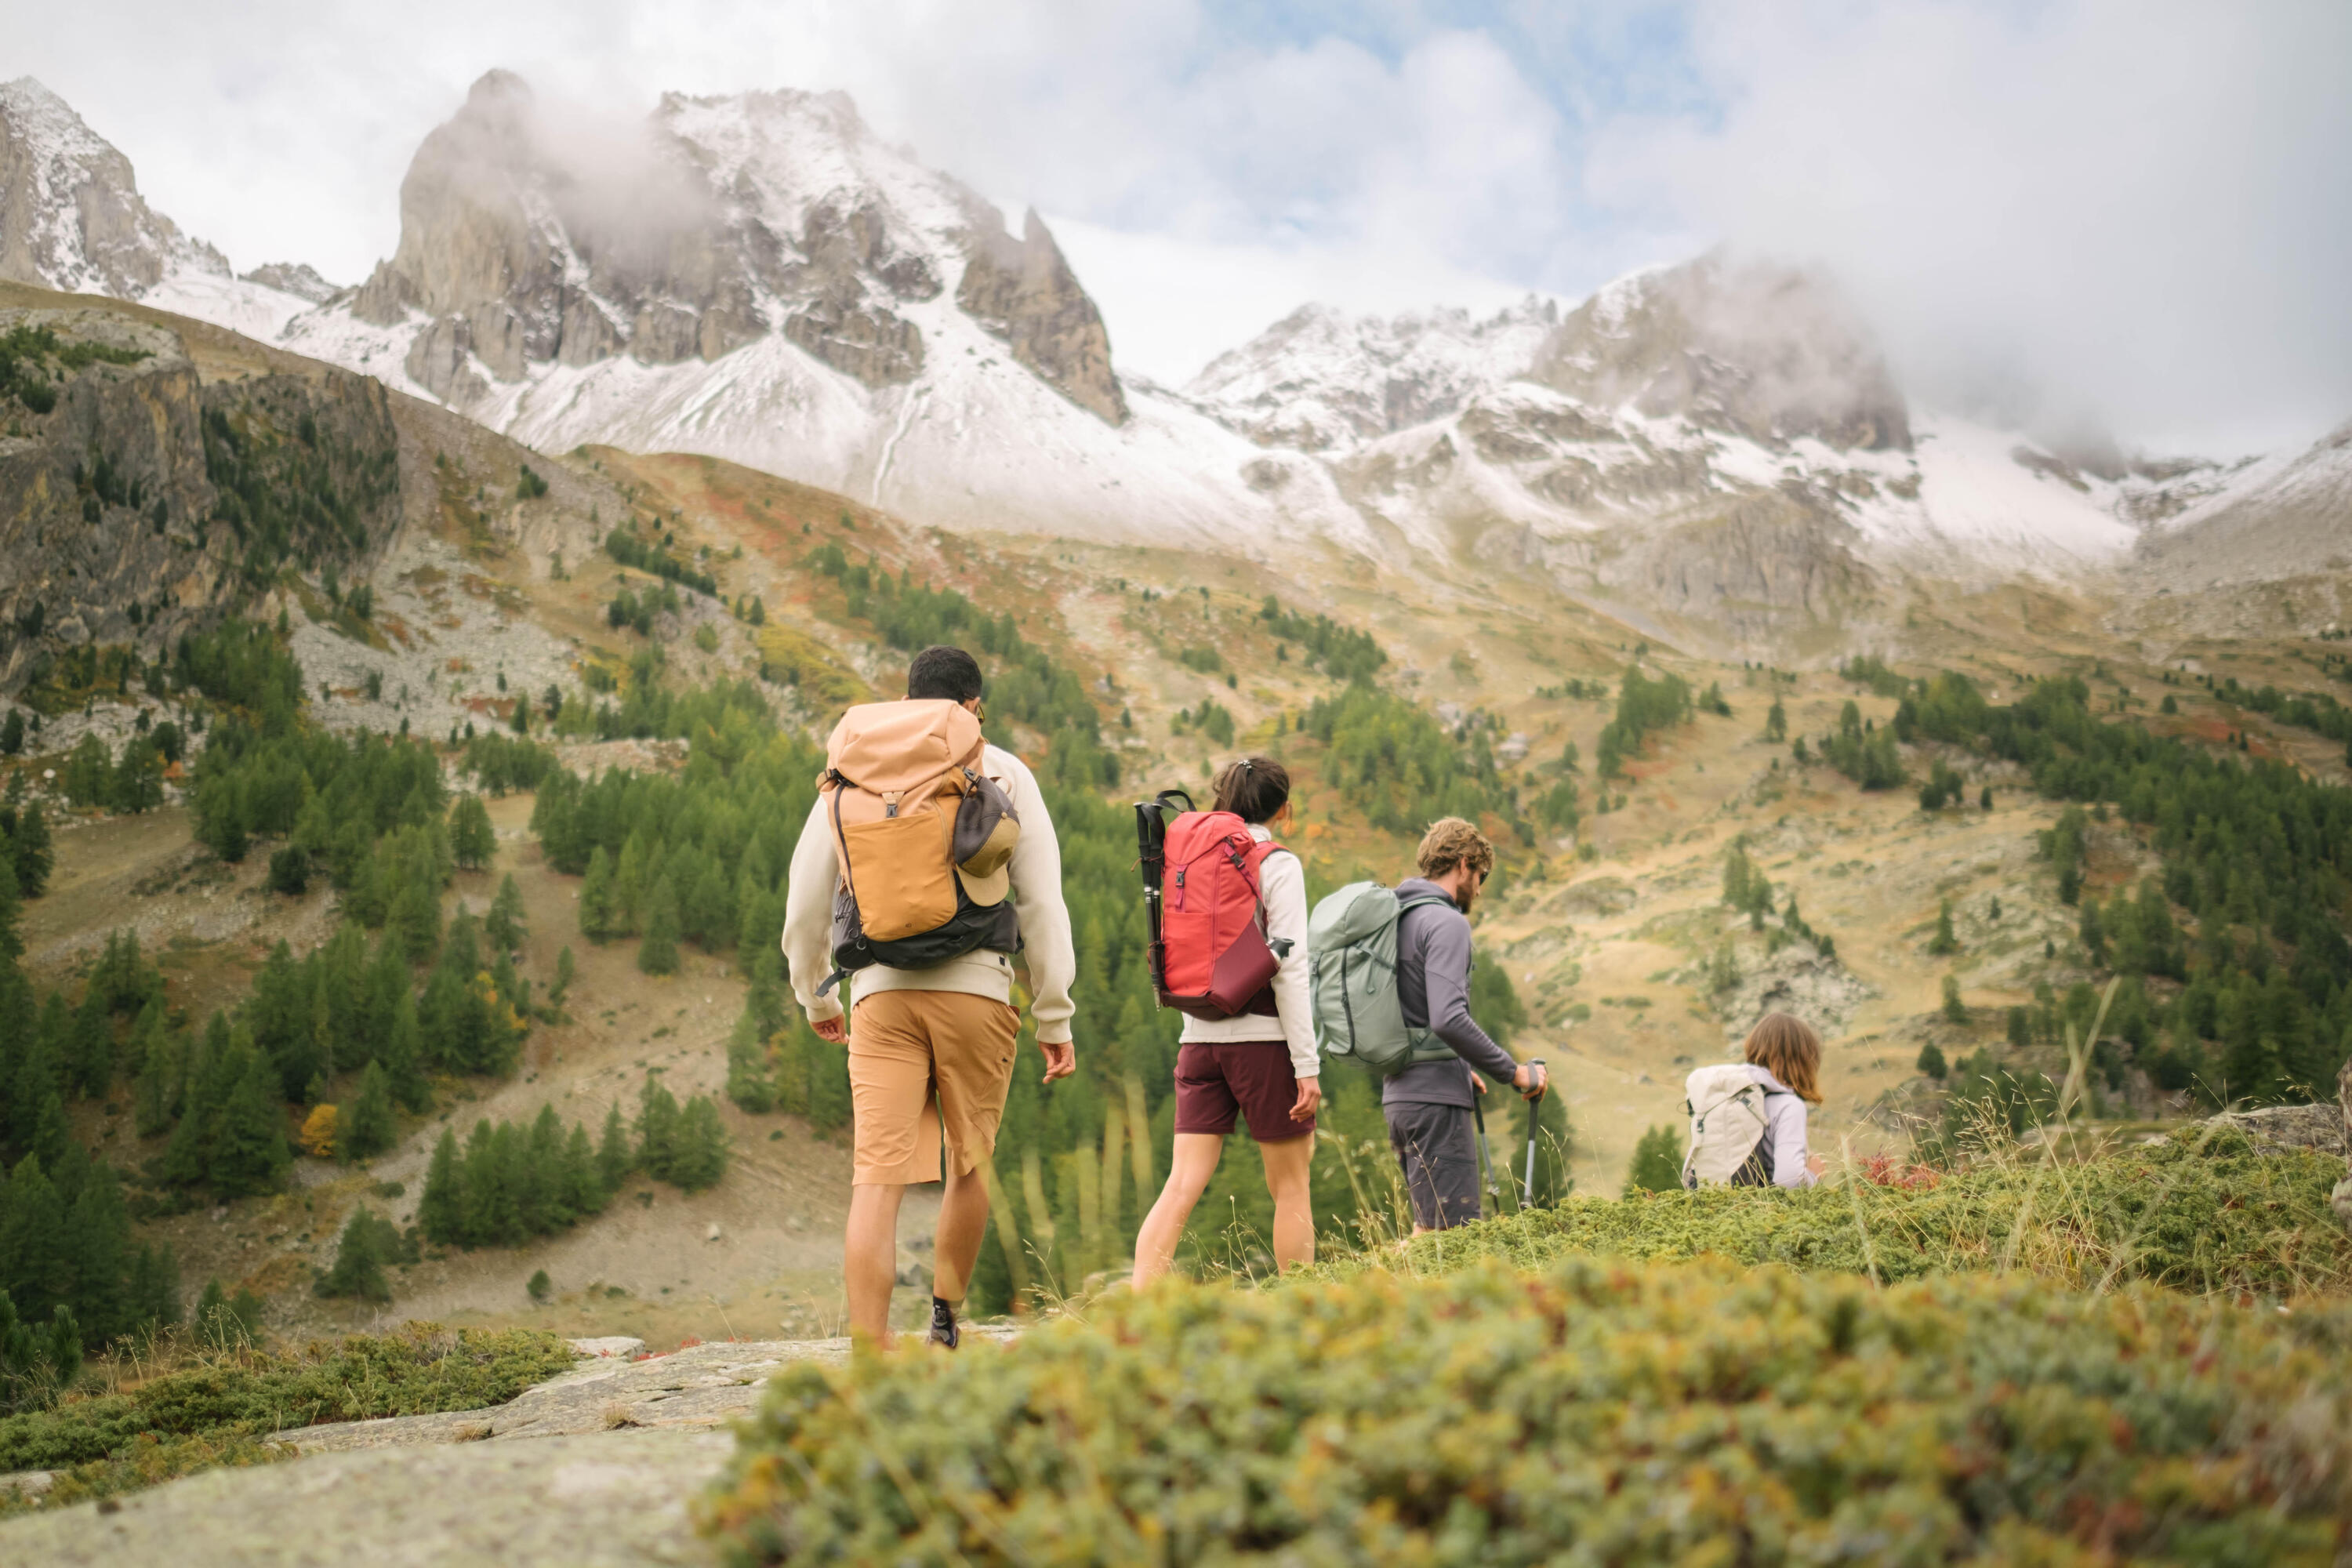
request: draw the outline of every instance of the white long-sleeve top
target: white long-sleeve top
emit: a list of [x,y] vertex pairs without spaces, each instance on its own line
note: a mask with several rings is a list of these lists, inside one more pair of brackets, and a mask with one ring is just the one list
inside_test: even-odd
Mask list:
[[[1296,1077],[1317,1077],[1320,1068],[1314,1040],[1307,947],[1308,915],[1303,866],[1296,855],[1283,848],[1265,855],[1260,865],[1260,893],[1265,911],[1265,932],[1269,939],[1287,939],[1291,944],[1272,982],[1277,1011],[1274,1016],[1246,1014],[1225,1019],[1206,1019],[1187,1016],[1179,1043],[1285,1042]],[[1248,829],[1254,839],[1266,843],[1272,837],[1268,828],[1252,824]]]
[[[1062,888],[1062,868],[1056,834],[1034,774],[1019,758],[992,744],[983,751],[983,772],[1007,792],[1021,830],[1010,864],[1010,881],[1033,995],[1031,1008],[1040,1043],[1057,1044],[1070,1040],[1076,952]],[[848,1003],[845,994],[820,996],[816,991],[833,969],[832,911],[840,868],[824,796],[820,795],[798,840],[791,863],[782,942],[796,999],[813,1024],[840,1017]],[[1013,971],[1010,956],[984,947],[928,969],[896,969],[877,964],[856,972],[837,990],[863,994],[898,989],[964,993],[1011,1002]]]
[[1783,1085],[1767,1068],[1748,1063],[1748,1069],[1750,1079],[1766,1090],[1762,1109],[1767,1123],[1766,1135],[1773,1153],[1773,1185],[1791,1188],[1815,1185],[1819,1178],[1808,1168],[1809,1150],[1807,1125],[1808,1107],[1804,1100]]

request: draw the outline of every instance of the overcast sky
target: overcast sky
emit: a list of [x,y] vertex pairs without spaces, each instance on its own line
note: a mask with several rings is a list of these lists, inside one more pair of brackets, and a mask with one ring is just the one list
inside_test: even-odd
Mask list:
[[37,75],[132,159],[148,200],[247,268],[267,259],[307,259],[338,282],[356,281],[397,242],[396,185],[416,144],[489,66],[515,68],[549,97],[640,113],[667,88],[703,93],[778,86],[848,90],[877,130],[1010,206],[1038,205],[1107,314],[1120,364],[1172,382],[1308,298],[1383,311],[1444,302],[1486,310],[1534,290],[1573,300],[1618,272],[1729,241],[1824,264],[1843,279],[1878,325],[1906,386],[1926,402],[1997,407],[2047,428],[2103,423],[2132,444],[2224,452],[2306,438],[2352,415],[2352,5],[2343,0],[1718,0],[1245,5],[1215,0],[851,0],[370,1],[0,0],[0,76]]

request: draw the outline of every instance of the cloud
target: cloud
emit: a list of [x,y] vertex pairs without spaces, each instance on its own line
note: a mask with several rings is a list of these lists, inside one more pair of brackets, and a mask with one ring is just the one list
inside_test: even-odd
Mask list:
[[2341,84],[2352,50],[2352,9],[2333,2],[2218,7],[2188,0],[2085,0],[2039,5],[1960,5],[1937,0],[1744,5],[1727,1],[1705,8],[1692,32],[1719,109],[1706,117],[1616,120],[1594,141],[1587,169],[1597,200],[1783,254],[1823,260],[1854,289],[1914,395],[2062,427],[2102,420],[2130,439],[2231,448],[2306,437],[2352,413],[2352,295],[2343,284],[2352,242],[2352,100]]

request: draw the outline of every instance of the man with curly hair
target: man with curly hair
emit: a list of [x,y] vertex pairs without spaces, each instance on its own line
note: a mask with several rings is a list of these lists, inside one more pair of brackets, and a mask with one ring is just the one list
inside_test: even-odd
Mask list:
[[1473,1096],[1486,1092],[1484,1077],[1512,1085],[1527,1099],[1540,1098],[1546,1084],[1542,1068],[1518,1063],[1475,1022],[1468,1008],[1472,959],[1469,913],[1495,864],[1494,847],[1472,823],[1452,816],[1432,824],[1417,849],[1418,876],[1398,885],[1400,900],[1433,894],[1447,901],[1406,909],[1398,924],[1398,992],[1406,1026],[1430,1031],[1454,1053],[1454,1058],[1411,1065],[1386,1079],[1382,1106],[1412,1205],[1415,1233],[1454,1226],[1480,1217],[1480,1197]]

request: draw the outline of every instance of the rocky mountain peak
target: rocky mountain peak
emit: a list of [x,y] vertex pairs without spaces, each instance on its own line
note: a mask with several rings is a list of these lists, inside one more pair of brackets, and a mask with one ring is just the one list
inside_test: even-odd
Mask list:
[[[66,101],[30,76],[0,85],[0,278],[60,290],[130,299],[204,317],[256,336],[274,337],[293,314],[332,292],[310,269],[281,264],[239,279],[218,249],[185,235],[170,218],[150,207],[139,193],[131,160],[92,130]],[[274,271],[304,281],[304,288],[289,289],[261,274]]]
[[0,85],[0,277],[70,291],[135,297],[156,285],[175,262],[196,264],[226,275],[228,268],[216,251],[186,241],[169,219],[151,210],[139,195],[130,160],[91,130],[67,102],[29,75]]
[[352,315],[377,327],[415,328],[404,358],[409,375],[436,395],[462,406],[488,395],[494,384],[530,381],[548,363],[583,367],[624,353],[647,365],[715,360],[772,333],[873,390],[916,379],[926,366],[926,335],[908,312],[956,284],[955,304],[1010,348],[1013,359],[1076,403],[1114,425],[1127,413],[1099,314],[1034,213],[1016,241],[993,206],[873,137],[845,94],[783,91],[711,97],[667,94],[647,121],[615,131],[551,126],[520,77],[496,70],[478,80],[459,111],[424,141],[402,185],[402,240],[352,301]]
[[1203,368],[1185,390],[1262,446],[1323,451],[1380,437],[1457,410],[1478,393],[1520,374],[1559,321],[1557,304],[1533,296],[1483,321],[1465,310],[1444,308],[1393,316],[1353,315],[1328,305],[1307,303]]
[[1635,273],[1609,285],[1568,316],[1538,355],[1528,377],[1599,408],[1631,406],[1648,416],[1677,416],[1774,447],[1805,436],[1843,450],[1909,449],[1909,414],[1870,333],[1832,282],[1811,271],[1714,253],[1681,266]]

